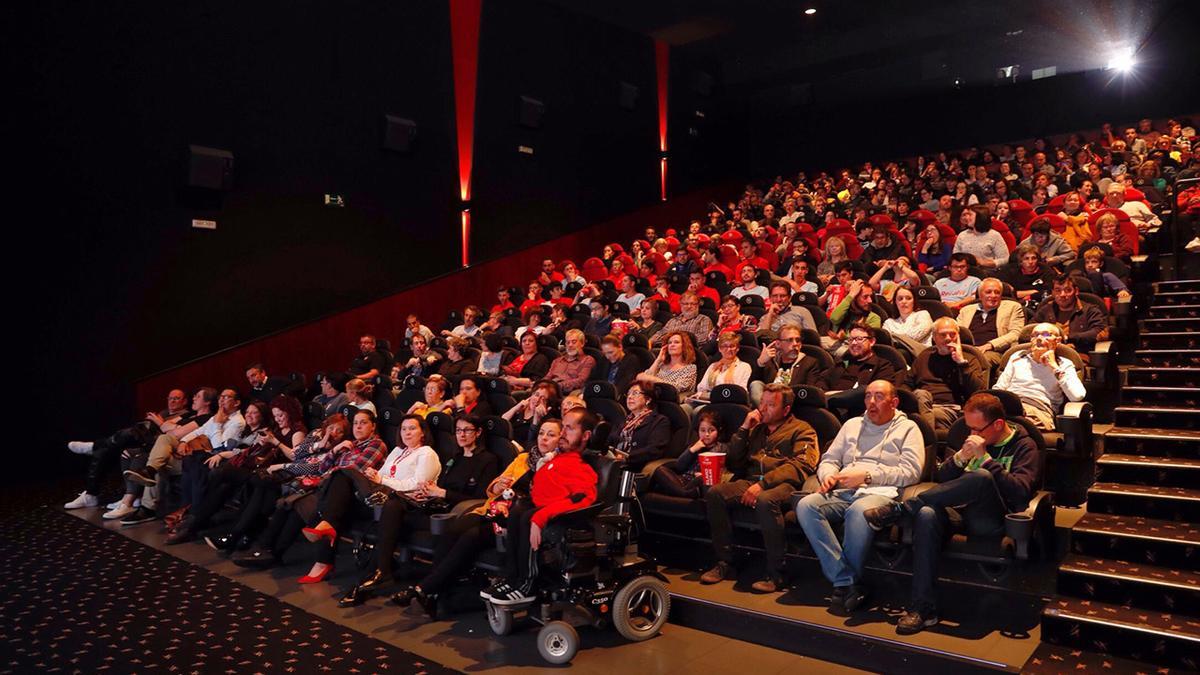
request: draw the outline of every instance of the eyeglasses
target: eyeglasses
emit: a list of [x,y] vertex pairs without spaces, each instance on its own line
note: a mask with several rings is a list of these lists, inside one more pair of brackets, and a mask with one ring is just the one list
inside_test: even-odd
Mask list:
[[1045,339],[1056,338],[1060,336],[1056,333],[1047,331],[1037,332],[1032,334],[1032,337],[1037,337]]
[[872,338],[860,336],[855,336],[846,338],[846,343],[860,343],[869,341]]

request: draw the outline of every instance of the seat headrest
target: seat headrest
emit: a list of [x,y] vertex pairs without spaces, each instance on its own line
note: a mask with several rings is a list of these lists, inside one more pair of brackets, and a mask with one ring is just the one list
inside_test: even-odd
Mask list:
[[587,382],[584,388],[584,400],[600,398],[598,399],[616,400],[617,394],[614,384],[603,380],[594,380]]
[[730,403],[746,405],[748,402],[748,394],[745,388],[737,385],[723,384],[712,389],[710,395],[710,401],[714,403]]
[[793,387],[794,397],[793,407],[801,406],[806,407],[827,408],[826,398],[824,392],[820,389],[816,387],[808,385],[800,385]]

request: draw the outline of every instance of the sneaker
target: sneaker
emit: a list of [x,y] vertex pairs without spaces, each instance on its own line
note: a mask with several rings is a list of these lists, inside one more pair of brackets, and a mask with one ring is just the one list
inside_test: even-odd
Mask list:
[[488,601],[492,600],[494,596],[502,595],[511,591],[512,589],[511,585],[502,580],[497,580],[480,593],[480,597]]
[[1197,236],[1185,245],[1185,250],[1193,253],[1200,252],[1200,236]]
[[132,526],[152,521],[158,518],[156,512],[141,505],[129,515],[121,520],[121,526]]
[[518,587],[515,587],[509,584],[502,584],[503,588],[497,588],[490,595],[490,600],[493,604],[507,606],[524,604],[533,602],[536,598],[531,592],[532,586],[531,582],[527,582]]
[[864,511],[863,516],[867,524],[875,531],[880,531],[891,526],[900,521],[904,514],[905,510],[902,504],[898,502],[892,501],[887,504]]
[[83,455],[89,455],[93,454],[94,443],[92,442],[72,441],[68,443],[68,448],[72,453]]
[[99,498],[84,491],[83,490],[76,499],[64,505],[64,509],[68,510],[82,508],[87,508],[99,506]]
[[102,518],[106,520],[113,520],[122,519],[138,510],[135,507],[118,502],[116,506],[102,515]]
[[[112,510],[118,507],[122,503],[121,500],[117,500],[105,506],[107,510]],[[141,506],[141,502],[140,498],[135,498],[133,504],[133,508],[137,508]]]
[[701,584],[709,585],[718,583],[724,580],[735,578],[736,571],[732,565],[728,562],[720,561],[715,566],[704,573],[699,580]]
[[146,467],[139,471],[132,470],[127,470],[123,472],[124,478],[140,485],[147,487],[156,487],[157,481],[155,476],[156,472],[152,467]]
[[896,633],[900,635],[911,635],[917,633],[926,628],[932,627],[938,623],[939,619],[936,613],[932,611],[926,612],[922,612],[914,610],[909,610],[899,619],[896,629]]

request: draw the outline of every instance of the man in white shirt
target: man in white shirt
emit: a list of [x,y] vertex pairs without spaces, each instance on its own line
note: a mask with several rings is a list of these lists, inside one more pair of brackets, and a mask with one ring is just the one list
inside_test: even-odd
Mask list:
[[993,388],[1014,393],[1020,398],[1027,417],[1031,419],[1039,429],[1050,431],[1055,429],[1055,416],[1062,408],[1065,400],[1080,401],[1086,396],[1086,390],[1072,362],[1056,356],[1055,351],[1062,339],[1062,332],[1055,324],[1041,323],[1033,327],[1031,349],[1014,352]]
[[756,284],[757,270],[753,265],[747,264],[743,264],[739,272],[741,285],[731,290],[729,294],[739,300],[746,295],[757,295],[762,298],[765,305],[769,294],[767,288]]
[[641,303],[645,299],[645,295],[636,291],[634,280],[632,276],[628,275],[624,275],[621,279],[620,290],[622,291],[616,300],[626,304],[631,312],[637,311]]
[[981,280],[977,277],[969,275],[969,259],[966,253],[954,253],[951,257],[948,267],[950,275],[934,282],[934,286],[938,289],[942,302],[955,313],[962,307],[975,302]]
[[1161,220],[1141,201],[1125,201],[1125,187],[1122,182],[1114,181],[1108,187],[1105,194],[1106,206],[1120,210],[1128,214],[1132,222],[1138,227],[1139,231],[1144,231],[1148,229],[1161,226]]

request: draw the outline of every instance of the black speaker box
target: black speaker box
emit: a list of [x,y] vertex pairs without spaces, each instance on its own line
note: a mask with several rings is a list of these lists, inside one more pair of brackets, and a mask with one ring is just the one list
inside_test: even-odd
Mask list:
[[234,156],[230,151],[196,145],[189,145],[188,185],[192,187],[227,191],[232,189],[233,183]]
[[545,110],[545,105],[541,101],[525,96],[520,96],[519,119],[520,125],[529,128],[540,128]]
[[415,121],[401,118],[390,114],[384,116],[384,126],[382,148],[398,152],[408,152],[415,138],[417,129]]

